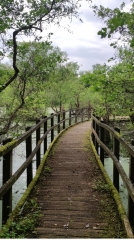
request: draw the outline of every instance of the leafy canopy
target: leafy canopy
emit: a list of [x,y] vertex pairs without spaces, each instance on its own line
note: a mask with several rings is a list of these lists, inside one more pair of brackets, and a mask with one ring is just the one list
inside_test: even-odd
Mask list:
[[[6,81],[6,83],[0,87],[0,92],[2,91],[15,80],[19,72],[19,68],[17,64],[18,44],[18,40],[20,36],[31,36],[36,38],[34,39],[38,41],[42,38],[39,34],[40,30],[41,32],[48,28],[51,23],[53,23],[58,26],[60,26],[60,22],[62,18],[69,18],[71,22],[73,16],[74,17],[79,18],[79,9],[81,5],[82,0],[74,0],[76,1],[68,0],[12,0],[5,0],[1,1],[0,10],[0,26],[1,40],[0,38],[1,48],[0,55],[2,58],[10,52],[12,52],[12,64],[14,71],[14,73],[12,77]],[[90,0],[86,0],[84,1],[90,2]]]
[[131,47],[134,47],[134,27],[133,29],[134,23],[134,4],[132,0],[131,2],[131,6],[129,12],[126,12],[125,7],[125,3],[123,2],[119,8],[112,9],[103,7],[102,5],[98,6],[93,6],[93,10],[96,16],[97,15],[100,19],[104,20],[106,27],[103,27],[98,33],[101,37],[102,38],[108,37],[109,38],[116,38],[117,40],[110,44],[115,48],[116,48],[118,44],[119,39],[120,40],[125,43],[129,43]]

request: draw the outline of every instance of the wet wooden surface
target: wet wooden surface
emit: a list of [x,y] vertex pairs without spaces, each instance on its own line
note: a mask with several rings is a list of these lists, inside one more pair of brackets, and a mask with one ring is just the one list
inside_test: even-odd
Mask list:
[[[116,206],[107,185],[104,180],[95,158],[94,154],[88,142],[88,134],[86,137],[86,134],[90,128],[90,122],[84,122],[73,127],[66,131],[58,140],[47,161],[47,166],[45,166],[43,171],[34,191],[33,192],[31,197],[35,197],[40,207],[41,207],[42,215],[36,228],[37,238],[121,238],[125,238],[126,237],[118,214]],[[31,237],[35,237],[31,233]]]

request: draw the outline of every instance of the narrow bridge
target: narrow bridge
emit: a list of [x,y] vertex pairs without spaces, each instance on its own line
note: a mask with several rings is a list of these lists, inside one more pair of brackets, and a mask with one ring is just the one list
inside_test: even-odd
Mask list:
[[[21,216],[24,219],[38,217],[34,229],[26,232],[22,237],[33,238],[128,238],[133,238],[133,233],[129,221],[126,214],[116,189],[109,178],[103,166],[103,153],[101,147],[101,141],[97,139],[96,133],[94,133],[92,143],[91,136],[92,129],[90,120],[86,110],[86,117],[88,121],[83,122],[85,115],[82,114],[81,119],[82,123],[76,124],[78,115],[74,114],[75,124],[66,131],[62,131],[59,138],[54,140],[54,131],[53,115],[51,115],[51,140],[54,144],[52,148],[46,152],[46,143],[44,135],[41,138],[39,131],[40,122],[38,120],[36,127],[27,129],[27,146],[31,146],[30,133],[37,129],[36,151],[30,149],[30,147],[27,147],[27,159],[19,171],[27,167],[29,172],[27,178],[27,183],[28,187],[24,195],[16,208],[8,219],[6,224],[0,236],[12,228],[16,218],[17,222]],[[4,196],[10,192],[11,196],[11,190],[9,186],[13,184],[15,176],[17,178],[20,173],[15,172],[0,190],[0,195]],[[37,174],[32,181],[32,174],[30,166],[33,152],[37,154]],[[39,146],[43,141],[44,143],[44,151],[45,155],[41,162],[39,158]],[[63,120],[58,117],[58,133],[61,129],[59,127],[63,123],[63,129],[65,129],[65,116],[63,113]],[[23,136],[15,142],[9,143],[8,148],[13,148],[26,137]],[[93,117],[94,121],[93,131],[98,131],[97,124],[98,120]],[[3,148],[5,160],[8,157],[7,148]],[[41,216],[36,216],[34,212],[35,207],[35,211],[40,208]],[[69,124],[71,127],[72,121],[71,112],[69,112]],[[5,211],[3,203],[3,220],[7,212],[7,206]],[[99,144],[100,146],[100,153],[101,161],[97,154]],[[46,121],[43,120],[44,128],[46,134]],[[132,186],[129,179],[127,179],[130,190]],[[100,139],[103,140],[103,133],[100,129],[101,134]],[[114,180],[117,184],[117,175]],[[22,219],[24,229],[25,224]],[[133,156],[130,157],[132,161]]]

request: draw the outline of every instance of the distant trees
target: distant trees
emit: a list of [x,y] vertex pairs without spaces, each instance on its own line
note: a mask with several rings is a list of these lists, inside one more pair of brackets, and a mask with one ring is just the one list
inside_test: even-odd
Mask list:
[[[51,42],[45,41],[47,42],[27,42],[18,44],[18,50],[17,61],[19,69],[19,73],[17,77],[11,84],[7,86],[5,90],[1,92],[1,100],[0,104],[1,108],[1,113],[0,115],[1,123],[0,135],[7,134],[13,134],[14,131],[20,130],[27,121],[34,118],[40,118],[46,114],[46,110],[49,106],[55,111],[59,111],[64,108],[73,107],[78,107],[82,105],[83,99],[82,94],[83,96],[85,88],[81,81],[79,83],[78,73],[79,67],[77,63],[68,61],[68,57],[66,52],[62,52],[60,48],[52,46]],[[1,81],[3,82],[12,75],[13,71],[11,66],[1,65],[0,71],[1,75]],[[12,57],[10,54],[10,58]]]
[[[99,75],[96,81],[97,85],[101,89],[97,92],[101,94],[101,99],[105,97],[105,114],[110,110],[109,114],[122,114],[131,116],[131,119],[134,119],[134,26],[134,4],[132,0],[130,6],[129,12],[125,10],[125,3],[123,2],[119,8],[112,9],[103,7],[102,5],[98,6],[94,5],[93,8],[94,13],[102,20],[104,21],[105,25],[98,33],[102,38],[108,38],[113,42],[109,45],[116,49],[115,56],[108,60],[108,61],[116,60],[115,66],[111,67],[106,66],[102,68],[106,70],[104,74],[98,70]],[[95,73],[94,68],[92,73]],[[103,104],[104,106],[104,99]]]
[[[1,123],[2,121],[1,128],[1,135],[8,132],[10,128],[14,128],[18,125],[19,121],[23,119],[24,123],[29,117],[29,119],[36,114],[36,118],[45,112],[45,106],[44,85],[46,81],[48,81],[50,75],[52,71],[56,68],[58,63],[64,62],[65,58],[61,56],[67,54],[62,53],[59,48],[55,48],[48,42],[36,43],[38,42],[29,42],[27,43],[21,43],[19,46],[19,53],[17,57],[18,64],[20,71],[16,79],[2,92],[0,96],[1,102]],[[8,69],[5,65],[1,65],[0,71],[1,75],[1,82],[4,82],[8,77],[12,76],[13,71],[10,65],[9,65]]]
[[[90,100],[92,105],[96,112],[99,116],[103,116],[107,122],[109,122],[109,118],[112,114],[114,116],[119,115],[132,116],[133,112],[134,104],[134,96],[133,92],[134,86],[134,74],[133,67],[129,62],[129,53],[128,55],[128,59],[126,55],[126,61],[125,59],[120,63],[118,63],[111,67],[106,65],[96,65],[96,67],[90,72],[85,73],[81,76],[81,80],[87,82],[85,83],[89,85],[90,93]],[[120,50],[119,53],[120,55]]]
[[[1,59],[8,55],[10,53],[12,53],[12,66],[14,71],[12,76],[3,83],[0,83],[0,92],[2,91],[14,81],[18,75],[20,71],[17,60],[18,52],[19,54],[18,42],[20,41],[20,37],[24,36],[27,37],[33,37],[35,41],[40,41],[41,37],[39,33],[43,31],[48,28],[51,23],[53,23],[57,26],[60,26],[60,22],[62,18],[69,18],[70,20],[74,17],[79,18],[79,8],[82,0],[73,1],[71,0],[37,0],[39,1],[33,0],[7,0],[1,1],[0,10],[0,41],[1,45],[0,50],[0,55]],[[53,33],[49,33],[49,37]],[[87,1],[91,0],[84,0]]]
[[[26,119],[36,115],[38,117],[44,114],[48,99],[45,95],[46,82],[51,81],[53,77],[55,82],[59,71],[61,76],[63,75],[60,69],[62,69],[64,64],[67,59],[67,54],[63,52],[58,48],[53,47],[50,41],[51,33],[45,36],[45,42],[42,38],[42,32],[46,30],[53,22],[58,28],[60,25],[61,18],[67,18],[71,21],[74,16],[81,21],[79,11],[82,0],[73,1],[69,0],[38,0],[40,1],[32,0],[7,0],[1,1],[0,8],[0,61],[6,57],[10,58],[10,66],[0,65],[0,72],[1,76],[0,81],[0,103],[1,107],[0,116],[1,120],[0,135],[10,133],[10,129],[17,129],[20,120],[26,121]],[[57,65],[61,63],[61,68]],[[86,0],[85,1],[90,2],[90,0]]]
[[[19,129],[23,118],[23,123],[35,116],[38,117],[44,116],[48,107],[52,107],[54,111],[58,111],[64,108],[90,106],[95,109],[96,113],[104,117],[108,123],[110,115],[130,115],[133,122],[134,116],[134,31],[133,26],[134,4],[132,4],[129,12],[125,12],[123,3],[120,8],[116,8],[112,10],[108,8],[93,6],[93,10],[98,17],[104,20],[106,27],[101,29],[98,33],[102,38],[107,37],[111,39],[114,35],[118,33],[118,40],[110,44],[116,49],[115,56],[108,61],[116,59],[116,63],[112,66],[102,65],[98,64],[94,65],[92,71],[89,71],[80,73],[78,64],[74,62],[69,62],[67,53],[62,51],[59,47],[54,47],[50,41],[50,34],[45,42],[39,33],[49,26],[49,24],[54,23],[60,27],[60,20],[64,17],[71,19],[73,16],[79,19],[79,9],[81,0],[74,1],[58,0],[43,0],[35,1],[31,0],[21,1],[6,0],[1,3],[0,10],[1,19],[0,20],[0,30],[1,34],[0,45],[0,58],[2,59],[6,56],[11,59],[9,65],[0,64],[0,118],[1,122],[0,135],[7,134],[12,134],[12,131]],[[22,42],[19,38],[23,36],[29,41]],[[32,36],[32,42],[28,39]]]

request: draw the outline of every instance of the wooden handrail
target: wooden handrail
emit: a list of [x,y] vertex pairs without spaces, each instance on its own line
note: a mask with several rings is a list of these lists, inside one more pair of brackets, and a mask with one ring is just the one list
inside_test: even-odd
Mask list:
[[[7,165],[10,160],[12,162],[12,150],[18,146],[18,145],[24,141],[26,141],[27,156],[25,161],[24,162],[17,170],[13,175],[11,173],[9,177],[4,177],[4,183],[0,189],[0,199],[1,199],[3,203],[2,218],[2,222],[4,225],[11,211],[12,207],[12,187],[13,185],[25,170],[27,169],[27,186],[29,185],[32,180],[33,174],[32,164],[31,164],[34,156],[36,155],[36,168],[38,168],[41,161],[40,156],[40,148],[42,143],[44,142],[44,155],[47,149],[47,136],[51,131],[51,142],[53,141],[54,137],[54,129],[57,128],[57,133],[59,134],[61,130],[66,128],[65,123],[67,121],[69,126],[73,124],[73,118],[75,123],[77,122],[77,118],[79,115],[82,119],[78,121],[81,122],[83,121],[83,110],[84,112],[84,116],[87,118],[84,120],[88,120],[91,115],[90,116],[89,108],[84,108],[81,110],[82,109],[72,109],[51,114],[49,117],[45,116],[44,118],[40,120],[36,120],[36,125],[32,127],[18,138],[11,141],[11,138],[4,146],[0,147],[0,156],[4,157],[6,162],[5,166]],[[31,146],[32,142],[31,134],[36,131],[36,145],[32,152]],[[40,137],[40,128],[43,124],[44,126],[44,133],[42,137]],[[52,126],[47,129],[47,122],[50,121]],[[57,117],[58,121],[55,125],[54,120],[55,116]],[[3,169],[3,176],[6,176],[6,169]],[[75,112],[75,115],[71,115],[71,111]],[[7,193],[9,197],[10,195],[10,198],[7,202]],[[66,119],[66,113],[69,113],[69,117],[68,115]],[[11,165],[10,173],[11,171],[12,173],[12,164]],[[64,125],[61,127],[62,123]],[[81,116],[81,112],[82,110],[82,115]],[[62,119],[59,118],[62,116]]]
[[[65,110],[67,111],[63,111],[53,114],[53,116],[50,115],[50,116],[43,119],[37,124],[35,126],[31,127],[31,129],[27,131],[27,132],[23,134],[18,138],[13,140],[13,141],[6,144],[1,148],[0,146],[0,156],[2,156],[9,152],[10,150],[15,148],[16,147],[21,143],[27,138],[35,131],[43,124],[53,117],[54,116],[58,116],[58,114],[61,114],[66,113],[70,110]],[[71,111],[76,111],[81,109],[71,109]],[[64,122],[68,120],[69,120],[69,118],[61,121]],[[88,108],[83,108],[84,110],[87,109],[88,111]]]
[[93,116],[92,117],[92,118],[98,125],[102,127],[108,131],[119,141],[120,141],[120,142],[133,157],[134,157],[134,147],[130,144],[126,143],[122,138],[117,132],[117,131],[114,130],[114,129],[107,125],[101,122],[96,118]]
[[127,189],[133,201],[134,201],[134,189],[133,185],[127,176],[127,175],[124,170],[122,166],[118,160],[115,156],[113,152],[102,142],[101,143],[100,139],[96,133],[95,130],[92,130],[94,134],[96,139],[97,139],[97,141],[100,145],[105,151],[109,156],[110,157],[113,159],[114,163],[116,166],[120,174]]
[[[134,213],[134,185],[133,187],[134,182],[132,182],[132,173],[134,173],[134,162],[133,164],[134,158],[134,145],[128,144],[122,138],[118,132],[114,129],[98,120],[95,116],[92,116],[93,121],[92,128],[92,140],[98,154],[98,148],[100,145],[100,158],[102,162],[103,166],[104,164],[104,150],[113,161],[113,183],[118,191],[119,191],[119,175],[120,175],[128,191],[129,198],[128,199],[128,218],[133,229],[134,227],[134,214],[131,213]],[[122,144],[130,155],[130,156],[129,177],[128,177],[119,161],[119,145]],[[112,134],[114,141],[114,148],[112,152],[107,145],[104,142],[104,137],[105,133],[104,129],[108,131],[108,132]],[[98,132],[98,127],[100,128]]]

